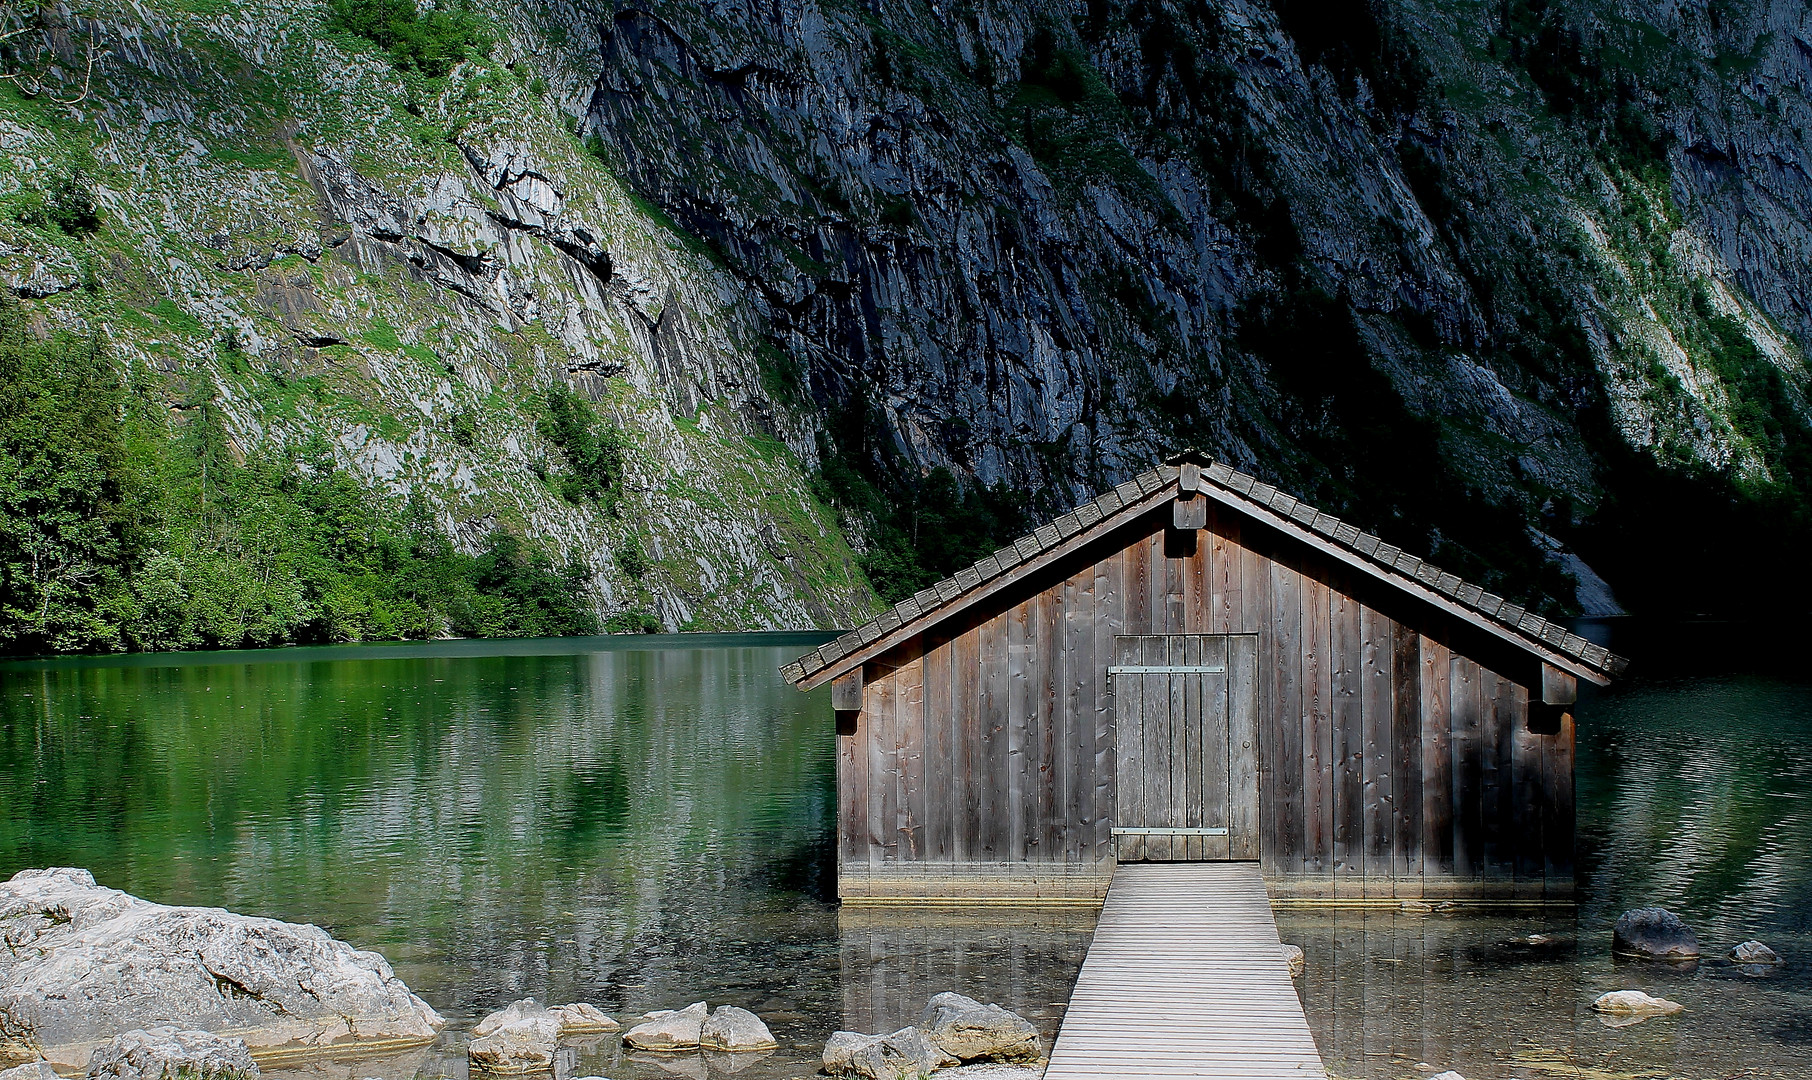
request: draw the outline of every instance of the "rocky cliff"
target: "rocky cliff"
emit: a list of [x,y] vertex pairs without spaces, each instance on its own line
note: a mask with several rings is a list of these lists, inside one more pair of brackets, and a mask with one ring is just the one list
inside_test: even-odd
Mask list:
[[[161,0],[61,15],[39,97],[9,96],[0,115],[1,186],[19,190],[92,160],[107,243],[90,252],[23,225],[0,226],[4,274],[45,324],[106,320],[125,353],[168,371],[195,365],[219,381],[239,439],[281,441],[330,432],[341,459],[380,486],[426,494],[466,544],[503,519],[587,560],[602,610],[653,602],[666,626],[846,622],[870,602],[840,528],[863,546],[878,522],[819,504],[806,480],[832,463],[902,500],[931,468],[1029,493],[1035,510],[1058,510],[1185,443],[1206,449],[1493,585],[1570,605],[1587,559],[1628,593],[1651,595],[1679,550],[1653,540],[1658,493],[1699,514],[1803,530],[1812,478],[1806,351],[1812,344],[1812,182],[1807,173],[1812,14],[1791,0],[1692,0],[1659,8],[1626,0],[1080,2],[479,3],[491,48],[436,79],[405,70],[304,0],[225,3]],[[616,517],[565,502],[536,476],[535,394],[557,379],[583,390],[631,433],[625,510]],[[658,569],[632,581],[608,555],[639,534]],[[77,85],[85,41],[101,49],[88,99],[59,106]],[[323,388],[308,399],[269,390],[277,377]],[[222,362],[226,334],[250,363]]]

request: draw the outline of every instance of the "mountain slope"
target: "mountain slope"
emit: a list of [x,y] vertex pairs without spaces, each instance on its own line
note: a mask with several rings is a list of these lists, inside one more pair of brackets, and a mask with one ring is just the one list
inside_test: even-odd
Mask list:
[[[759,321],[740,300],[739,284],[614,178],[573,134],[570,120],[501,62],[476,58],[440,79],[397,68],[369,41],[335,30],[314,4],[169,4],[114,8],[49,26],[37,61],[47,89],[29,98],[12,85],[0,107],[1,189],[11,211],[0,226],[0,268],[39,335],[99,333],[135,391],[170,402],[172,438],[197,423],[196,400],[216,405],[235,459],[316,454],[361,481],[380,500],[421,504],[459,548],[477,553],[500,528],[579,566],[582,600],[621,625],[720,629],[837,624],[867,611],[871,596],[835,519],[805,487],[812,418],[762,382]],[[621,461],[590,498],[562,483],[576,468],[549,415],[564,386],[589,402],[602,438],[622,438]],[[94,204],[86,229],[46,219],[60,185]],[[80,87],[75,68],[91,40],[103,54],[86,99],[65,106]],[[177,542],[169,521],[143,541],[153,555]]]
[[[44,82],[0,89],[0,268],[39,338],[101,330],[128,383],[171,404],[170,438],[192,428],[205,383],[238,458],[327,456],[382,500],[424,508],[461,552],[518,534],[577,567],[585,603],[622,625],[729,627],[847,623],[874,602],[862,565],[889,596],[1024,524],[1019,509],[1057,511],[1184,444],[1204,448],[1492,587],[1566,610],[1588,562],[1636,607],[1705,610],[1807,599],[1797,552],[1812,534],[1812,429],[1808,423],[1812,185],[1806,174],[1812,15],[1787,0],[1715,0],[1655,10],[1622,0],[949,3],[806,0],[423,7],[394,38],[385,0],[162,0],[82,10],[16,9],[6,71]],[[562,386],[597,412],[561,428]],[[87,98],[77,96],[89,42],[100,57]],[[1785,576],[1758,590],[1758,566]]]

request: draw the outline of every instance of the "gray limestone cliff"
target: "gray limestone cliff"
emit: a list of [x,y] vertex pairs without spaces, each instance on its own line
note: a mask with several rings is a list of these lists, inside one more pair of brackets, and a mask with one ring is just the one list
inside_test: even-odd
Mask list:
[[[1494,585],[1608,605],[1606,517],[1678,475],[1713,478],[1741,498],[1800,500],[1812,491],[1807,400],[1812,268],[1812,13],[1792,0],[1386,2],[1087,0],[1075,3],[671,0],[477,6],[497,32],[491,54],[438,81],[405,78],[303,0],[102,6],[92,29],[110,52],[91,101],[0,112],[0,146],[13,184],[81,137],[106,164],[118,286],[181,312],[123,338],[158,364],[207,364],[205,342],[236,333],[260,370],[331,374],[364,404],[278,415],[222,372],[237,429],[250,439],[331,430],[343,458],[378,483],[428,492],[468,543],[502,513],[569,551],[608,553],[624,530],[644,530],[664,570],[638,587],[597,557],[593,587],[604,610],[649,587],[668,626],[846,622],[869,602],[842,532],[863,545],[863,524],[818,503],[806,480],[830,456],[897,490],[932,468],[1033,493],[1035,509],[1059,510],[1182,445],[1199,446]],[[512,403],[557,378],[584,389],[635,434],[633,511],[611,521],[564,505],[533,482],[534,426]],[[0,271],[50,319],[76,319],[83,269],[72,256],[0,226]],[[481,448],[463,449],[443,433],[459,410],[483,416]]]

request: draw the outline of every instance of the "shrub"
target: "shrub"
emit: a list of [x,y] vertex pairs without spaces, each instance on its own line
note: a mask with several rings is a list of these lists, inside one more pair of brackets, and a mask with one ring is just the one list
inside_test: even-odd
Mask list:
[[550,478],[567,501],[577,504],[588,502],[599,504],[614,513],[622,491],[625,439],[620,429],[599,417],[589,401],[560,382],[549,389],[544,415],[537,421],[537,431],[558,449],[566,459],[569,471]]
[[199,379],[187,390],[174,426],[161,392],[143,394],[120,379],[100,338],[63,337],[40,343],[27,335],[16,304],[0,296],[0,653],[251,647],[295,643],[430,637],[451,631],[472,636],[539,636],[593,633],[597,625],[586,604],[584,567],[558,566],[540,548],[505,533],[494,534],[478,556],[460,554],[427,508],[413,502],[398,505],[336,468],[324,441],[287,453],[254,452],[238,461],[210,385]]
[[490,42],[477,15],[464,3],[452,8],[437,5],[422,12],[412,0],[329,0],[330,23],[337,28],[361,36],[388,50],[393,66],[400,70],[415,71],[432,78],[444,77],[455,65],[471,57],[489,54]]
[[603,622],[602,631],[607,634],[633,634],[644,633],[649,634],[660,633],[664,628],[656,616],[646,611],[629,611],[611,615]]

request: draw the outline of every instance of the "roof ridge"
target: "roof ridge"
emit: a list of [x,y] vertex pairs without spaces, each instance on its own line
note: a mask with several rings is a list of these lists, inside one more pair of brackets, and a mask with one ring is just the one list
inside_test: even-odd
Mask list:
[[1197,451],[1187,451],[1124,482],[1026,534],[1009,545],[904,600],[781,669],[790,682],[803,679],[898,628],[928,616],[978,586],[1032,560],[1177,481],[1183,460],[1200,465],[1203,479],[1263,511],[1267,511],[1471,611],[1605,673],[1618,674],[1628,662],[1571,631],[1495,595],[1252,476]]

